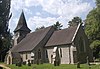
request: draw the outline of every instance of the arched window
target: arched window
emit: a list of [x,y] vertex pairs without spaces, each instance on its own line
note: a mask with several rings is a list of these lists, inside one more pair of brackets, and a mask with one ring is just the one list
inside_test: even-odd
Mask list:
[[9,55],[8,60],[8,64],[11,64],[11,59]]
[[84,52],[84,43],[82,38],[80,38],[79,44],[80,52]]

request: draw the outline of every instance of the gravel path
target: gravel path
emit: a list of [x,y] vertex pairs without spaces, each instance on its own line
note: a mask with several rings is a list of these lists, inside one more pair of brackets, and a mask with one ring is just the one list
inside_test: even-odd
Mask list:
[[0,67],[2,67],[6,69],[12,69],[8,67],[4,64],[0,64]]

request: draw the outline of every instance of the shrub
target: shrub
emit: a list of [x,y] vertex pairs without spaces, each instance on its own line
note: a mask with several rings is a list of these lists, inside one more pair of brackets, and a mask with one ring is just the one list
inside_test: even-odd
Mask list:
[[31,66],[30,60],[28,60],[28,66]]
[[21,62],[20,62],[17,64],[20,68],[22,66]]
[[54,61],[54,66],[56,66],[56,61]]
[[24,60],[23,65],[26,65],[26,61],[25,62]]

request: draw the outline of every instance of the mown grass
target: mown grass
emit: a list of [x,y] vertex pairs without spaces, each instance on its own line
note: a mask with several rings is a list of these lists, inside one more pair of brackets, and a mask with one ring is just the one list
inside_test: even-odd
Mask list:
[[0,64],[3,63],[5,62],[0,62]]
[[41,65],[32,64],[31,66],[25,65],[21,65],[23,66],[19,67],[15,65],[6,65],[9,66],[11,69],[100,69],[100,65],[91,65],[90,68],[89,67],[87,64],[82,64],[81,63],[80,68],[76,68],[78,67],[76,65],[68,64],[62,64],[59,66],[55,66],[52,64],[39,64]]

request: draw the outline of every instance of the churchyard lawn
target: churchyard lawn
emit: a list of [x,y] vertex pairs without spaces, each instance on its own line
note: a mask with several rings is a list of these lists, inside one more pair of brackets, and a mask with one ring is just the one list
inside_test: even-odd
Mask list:
[[93,65],[89,66],[86,64],[82,64],[81,63],[80,68],[77,68],[77,65],[67,64],[62,64],[59,66],[55,66],[52,64],[39,64],[41,65],[32,64],[31,66],[25,65],[21,65],[23,66],[19,67],[15,65],[6,65],[12,69],[96,69],[100,69],[100,65]]

